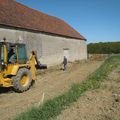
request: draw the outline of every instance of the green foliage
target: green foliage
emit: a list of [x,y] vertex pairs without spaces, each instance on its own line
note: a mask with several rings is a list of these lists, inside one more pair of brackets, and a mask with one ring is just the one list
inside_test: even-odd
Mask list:
[[36,107],[31,108],[30,110],[24,113],[23,113],[15,118],[14,120],[49,120],[54,118],[61,113],[61,111],[65,109],[67,107],[72,103],[77,101],[80,96],[85,92],[92,89],[96,89],[100,87],[101,83],[107,76],[111,71],[119,65],[120,65],[120,56],[113,56],[109,58],[108,58],[99,69],[98,69],[85,80],[87,81],[85,81],[80,84],[74,84],[68,92],[64,93],[64,94],[54,98],[54,99],[46,101],[42,106]]
[[110,54],[114,53],[115,54],[120,53],[120,42],[104,42],[106,43],[101,42],[99,43],[92,43],[88,44],[87,48],[88,46],[88,53],[92,53],[93,55],[93,53],[100,54]]

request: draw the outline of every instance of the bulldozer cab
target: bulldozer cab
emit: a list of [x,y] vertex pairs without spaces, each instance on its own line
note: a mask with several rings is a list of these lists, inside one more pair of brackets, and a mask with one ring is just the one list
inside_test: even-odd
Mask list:
[[[8,62],[9,64],[9,60],[11,64],[12,62],[11,63],[10,59],[12,56],[13,55],[16,56],[12,58],[15,58],[15,62],[13,59],[13,63],[16,62],[20,64],[25,64],[27,61],[28,60],[27,57],[25,44],[15,44],[11,46],[10,47],[10,48],[13,52],[13,54],[10,53],[10,52],[9,50],[8,57]],[[9,55],[10,55],[10,56],[9,57]]]
[[39,68],[43,67],[45,68],[46,66],[39,64],[39,62],[37,58],[37,53],[34,51],[33,50],[30,54],[29,60],[27,57],[26,48],[25,44],[17,43],[0,42],[0,87],[13,87],[15,91],[19,92],[23,92],[29,89],[33,82],[34,81],[36,80],[36,69],[41,69]]
[[[26,63],[28,59],[27,58],[26,48],[25,44],[17,44],[9,43],[1,42],[0,45],[0,63],[2,68],[4,68],[5,65],[18,63],[21,64],[25,64]],[[1,68],[0,70],[2,70]]]

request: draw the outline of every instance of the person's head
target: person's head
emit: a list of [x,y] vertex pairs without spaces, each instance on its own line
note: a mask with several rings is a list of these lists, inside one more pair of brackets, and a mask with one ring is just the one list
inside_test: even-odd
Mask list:
[[11,50],[11,52],[16,53],[15,47],[12,47]]
[[64,59],[66,59],[66,56],[64,56]]

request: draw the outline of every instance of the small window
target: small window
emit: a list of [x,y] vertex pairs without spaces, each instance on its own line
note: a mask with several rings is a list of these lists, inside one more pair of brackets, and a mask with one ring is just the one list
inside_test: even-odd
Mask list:
[[4,62],[4,46],[2,45],[0,45],[0,62]]
[[27,58],[26,49],[24,44],[20,44],[19,46],[18,44],[18,62],[21,63],[26,63],[27,62]]

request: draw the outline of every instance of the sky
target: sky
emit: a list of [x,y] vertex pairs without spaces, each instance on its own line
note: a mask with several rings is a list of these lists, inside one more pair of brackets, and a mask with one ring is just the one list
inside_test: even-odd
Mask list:
[[55,16],[61,19],[62,19],[70,25],[82,35],[87,39],[87,43],[104,42],[109,42],[120,41],[120,0],[15,0],[27,6],[42,12],[50,15]]

